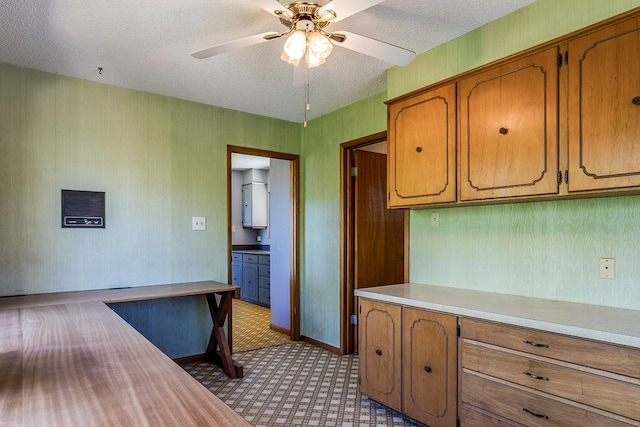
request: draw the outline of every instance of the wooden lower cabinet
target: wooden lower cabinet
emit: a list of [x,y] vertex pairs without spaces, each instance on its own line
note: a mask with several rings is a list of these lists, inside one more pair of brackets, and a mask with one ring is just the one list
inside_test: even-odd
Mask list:
[[401,307],[397,305],[372,301],[363,299],[360,303],[360,336],[359,340],[360,372],[360,391],[372,399],[397,410],[401,410]]
[[453,316],[405,307],[403,311],[403,407],[406,414],[431,426],[454,426],[456,422],[457,340],[457,317]]
[[456,425],[457,415],[457,317],[408,307],[362,299],[360,305],[360,391],[372,399],[402,412],[411,417],[432,427],[452,427]]
[[[640,426],[640,350],[530,329],[465,318],[462,322],[460,401],[461,407],[503,420],[526,426]],[[461,421],[463,426],[481,425],[468,412],[461,412]]]

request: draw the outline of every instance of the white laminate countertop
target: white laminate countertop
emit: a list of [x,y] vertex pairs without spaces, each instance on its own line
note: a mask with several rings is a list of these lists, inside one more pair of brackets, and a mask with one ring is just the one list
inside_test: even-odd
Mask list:
[[470,317],[510,324],[612,343],[640,348],[640,311],[527,297],[420,284],[405,284],[391,285],[355,290],[355,296]]

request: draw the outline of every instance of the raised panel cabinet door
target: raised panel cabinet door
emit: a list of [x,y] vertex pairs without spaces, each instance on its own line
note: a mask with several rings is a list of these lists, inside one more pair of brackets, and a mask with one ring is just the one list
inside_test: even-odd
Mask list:
[[460,200],[467,201],[558,194],[558,173],[558,47],[553,48],[510,62],[502,64],[488,70],[461,80],[459,84],[460,126],[459,132],[460,174]]
[[439,203],[455,202],[456,198],[456,84],[452,83],[447,85],[389,105],[388,142],[388,207],[401,207]]
[[258,302],[258,274],[257,265],[253,264],[244,264],[243,271],[242,299],[253,302]]
[[406,414],[433,427],[455,426],[457,415],[456,391],[457,387],[457,317],[453,316],[404,307],[403,317],[403,409]]
[[626,189],[640,186],[640,16],[568,42],[569,110],[569,172],[568,191],[579,191],[617,189]]
[[232,285],[241,286],[242,286],[243,282],[242,277],[242,263],[236,262],[232,262]]
[[401,306],[361,299],[359,316],[360,332],[360,392],[372,399],[397,410],[401,410]]

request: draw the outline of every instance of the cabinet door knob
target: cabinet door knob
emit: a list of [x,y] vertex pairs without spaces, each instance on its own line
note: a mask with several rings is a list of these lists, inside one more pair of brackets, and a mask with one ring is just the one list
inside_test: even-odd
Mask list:
[[428,373],[432,372],[431,371],[431,367],[427,365],[424,366],[424,371]]
[[499,133],[503,135],[506,135],[508,133],[508,129],[504,127],[502,127],[499,129]]
[[376,355],[380,356],[382,355],[382,351],[380,349],[376,349],[375,351]]
[[422,151],[422,147],[418,146],[416,148],[416,152],[421,153]]
[[636,105],[640,105],[640,96],[637,96],[632,99],[632,104]]

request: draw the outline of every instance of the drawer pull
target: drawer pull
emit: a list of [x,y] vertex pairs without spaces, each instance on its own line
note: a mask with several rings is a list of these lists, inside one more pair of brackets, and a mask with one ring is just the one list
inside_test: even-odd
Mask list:
[[536,347],[540,347],[549,348],[549,345],[541,343],[537,343],[529,340],[524,340],[523,342],[532,346]]
[[380,356],[382,355],[382,351],[380,349],[376,349],[375,351],[376,355]]
[[424,366],[424,371],[428,373],[432,372],[431,371],[431,367],[427,365]]
[[524,371],[523,373],[528,376],[534,379],[539,380],[549,381],[548,377],[540,376],[530,373],[532,372]]
[[536,417],[545,419],[549,419],[549,417],[543,414],[539,414],[532,411],[526,408],[523,408],[523,411],[527,413]]

